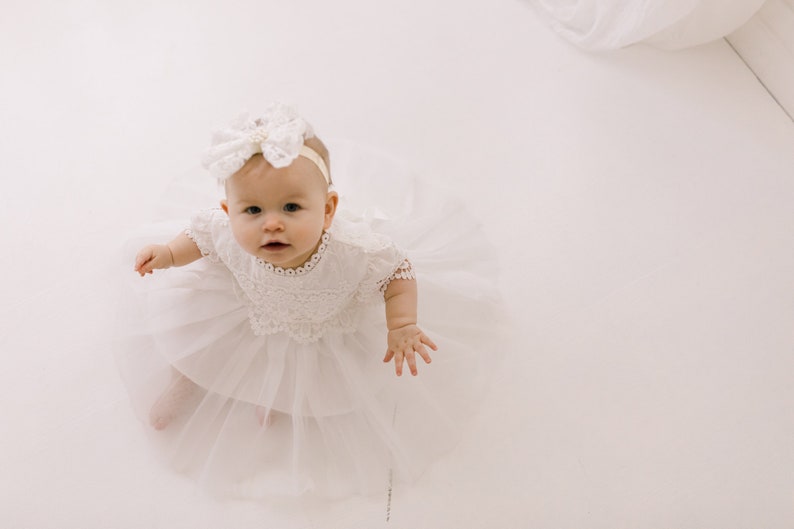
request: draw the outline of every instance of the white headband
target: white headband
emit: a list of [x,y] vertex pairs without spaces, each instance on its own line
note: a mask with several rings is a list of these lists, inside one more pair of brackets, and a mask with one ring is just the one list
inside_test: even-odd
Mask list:
[[322,174],[327,184],[331,185],[330,175],[326,164],[321,155],[311,148],[304,144],[300,147],[299,156],[306,158],[315,164]]
[[211,145],[203,160],[203,164],[215,178],[223,182],[240,169],[254,154],[262,153],[264,157],[273,167],[280,168],[288,166],[299,156],[306,158],[316,165],[330,186],[330,177],[327,165],[318,153],[304,144],[304,140],[314,136],[311,126],[291,107],[275,102],[264,111],[258,118],[245,114],[232,121],[226,128],[214,132]]

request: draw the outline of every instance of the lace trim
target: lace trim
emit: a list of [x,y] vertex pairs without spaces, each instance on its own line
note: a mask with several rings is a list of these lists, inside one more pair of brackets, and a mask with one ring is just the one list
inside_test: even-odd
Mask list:
[[265,270],[269,271],[281,276],[298,276],[306,274],[316,266],[327,249],[330,236],[329,232],[324,232],[321,238],[321,242],[316,252],[301,266],[294,268],[284,268],[274,265],[259,258],[255,259],[257,263],[264,267]]
[[213,262],[219,262],[220,260],[218,256],[211,248],[209,244],[201,237],[197,234],[190,228],[186,228],[184,231],[185,235],[194,242],[199,249],[203,257],[207,258]]
[[398,279],[411,280],[416,279],[416,275],[411,263],[408,259],[405,259],[394,271],[390,276],[378,282],[379,291],[384,294],[392,280]]

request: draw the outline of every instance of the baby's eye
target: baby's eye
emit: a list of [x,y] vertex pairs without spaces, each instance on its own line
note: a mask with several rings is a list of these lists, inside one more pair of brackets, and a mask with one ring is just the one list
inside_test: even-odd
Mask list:
[[260,213],[261,213],[261,208],[257,206],[250,206],[244,210],[245,212],[246,213],[254,215]]
[[293,203],[288,203],[284,205],[284,211],[289,212],[294,212],[298,211],[300,208],[299,204]]

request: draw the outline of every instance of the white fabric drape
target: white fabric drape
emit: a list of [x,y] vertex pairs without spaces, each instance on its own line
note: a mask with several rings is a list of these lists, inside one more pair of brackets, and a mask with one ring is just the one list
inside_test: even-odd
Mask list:
[[530,0],[536,9],[559,34],[584,49],[593,50],[615,49],[644,41],[663,49],[680,49],[705,43],[725,36],[744,24],[762,5],[764,0],[658,0]]

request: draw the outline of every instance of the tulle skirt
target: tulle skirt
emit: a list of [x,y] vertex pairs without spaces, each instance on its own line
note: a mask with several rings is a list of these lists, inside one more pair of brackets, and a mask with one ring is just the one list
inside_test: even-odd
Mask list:
[[[340,195],[340,216],[363,219],[375,230],[389,236],[407,252],[417,274],[419,294],[419,326],[439,345],[429,366],[419,361],[419,375],[396,377],[393,364],[384,364],[386,329],[383,304],[363,308],[355,332],[329,331],[314,343],[299,343],[283,332],[264,336],[254,334],[233,276],[223,264],[203,259],[184,267],[158,271],[142,279],[131,270],[135,251],[145,244],[166,242],[187,226],[190,209],[217,205],[206,175],[173,184],[164,212],[182,216],[181,220],[161,222],[144,228],[127,244],[120,323],[119,368],[135,410],[161,456],[172,467],[195,478],[207,490],[222,495],[254,498],[309,494],[330,497],[377,493],[396,483],[413,481],[436,459],[456,443],[483,396],[504,347],[504,315],[497,294],[495,254],[476,221],[463,207],[386,156],[347,143],[331,144],[335,185]],[[167,426],[155,422],[153,410],[168,409]]]

